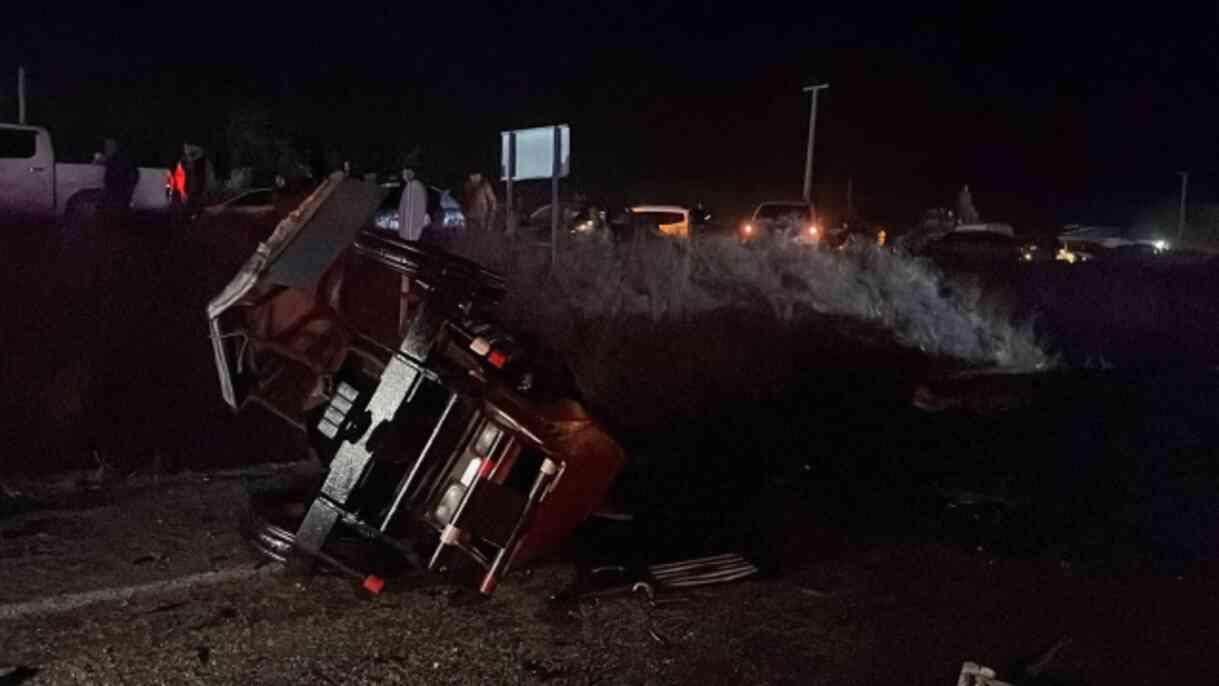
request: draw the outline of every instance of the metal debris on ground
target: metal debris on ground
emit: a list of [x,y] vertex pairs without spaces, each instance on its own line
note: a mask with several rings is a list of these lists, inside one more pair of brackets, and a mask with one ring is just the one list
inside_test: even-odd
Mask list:
[[580,569],[575,583],[552,597],[552,602],[559,603],[577,601],[584,598],[629,593],[643,593],[653,607],[673,601],[664,594],[684,589],[732,582],[759,574],[759,568],[737,552],[646,566],[611,565]]
[[963,663],[959,677],[957,682],[957,686],[1013,686],[1010,683],[998,680],[994,670],[976,663],[968,662]]

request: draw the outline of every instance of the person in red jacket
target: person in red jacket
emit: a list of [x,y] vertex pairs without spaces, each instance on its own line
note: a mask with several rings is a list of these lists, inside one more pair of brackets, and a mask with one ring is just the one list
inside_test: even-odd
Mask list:
[[176,165],[167,178],[167,191],[177,221],[191,222],[202,209],[204,199],[210,184],[209,180],[212,174],[209,161],[203,148],[186,142],[180,157]]

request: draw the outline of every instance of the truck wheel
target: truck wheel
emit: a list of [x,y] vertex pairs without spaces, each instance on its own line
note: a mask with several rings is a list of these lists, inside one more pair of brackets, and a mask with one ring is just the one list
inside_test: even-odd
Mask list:
[[96,224],[100,216],[101,203],[102,197],[100,191],[92,190],[78,192],[69,199],[65,209],[65,222],[70,226],[82,228]]

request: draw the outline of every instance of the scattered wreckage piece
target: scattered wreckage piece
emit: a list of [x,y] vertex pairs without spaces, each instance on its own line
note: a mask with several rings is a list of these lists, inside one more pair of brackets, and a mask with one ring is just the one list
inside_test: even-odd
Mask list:
[[644,566],[611,565],[582,569],[573,584],[552,598],[557,603],[576,601],[586,597],[613,595],[626,592],[644,592],[653,603],[658,593],[737,581],[757,575],[760,569],[737,552],[718,555]]
[[[328,179],[277,227],[206,311],[223,397],[235,410],[254,402],[307,433],[311,447],[329,470],[291,537],[280,534],[272,546],[295,572],[308,573],[318,561],[359,579],[370,592],[379,592],[383,581],[338,559],[325,548],[340,528],[387,545],[420,570],[472,564],[482,569],[478,590],[489,595],[505,572],[551,550],[598,508],[626,460],[619,445],[551,378],[543,358],[534,359],[520,342],[496,323],[489,312],[504,294],[503,278],[473,263],[425,246],[363,231],[382,199],[383,189],[336,174]],[[418,553],[425,540],[433,546],[429,554]]]
[[997,680],[995,670],[975,663],[966,661],[963,665],[957,681],[957,686],[1013,686],[1009,682]]

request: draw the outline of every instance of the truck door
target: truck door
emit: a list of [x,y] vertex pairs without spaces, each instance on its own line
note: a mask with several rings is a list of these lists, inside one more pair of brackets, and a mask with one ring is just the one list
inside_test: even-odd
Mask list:
[[28,127],[0,126],[0,211],[6,214],[39,215],[51,214],[53,210],[53,163],[49,138],[44,130]]

